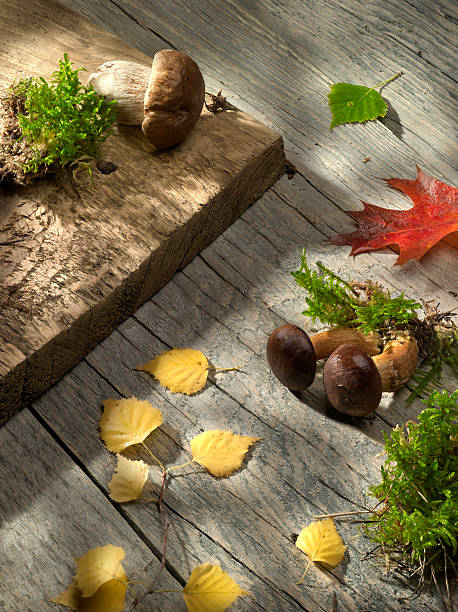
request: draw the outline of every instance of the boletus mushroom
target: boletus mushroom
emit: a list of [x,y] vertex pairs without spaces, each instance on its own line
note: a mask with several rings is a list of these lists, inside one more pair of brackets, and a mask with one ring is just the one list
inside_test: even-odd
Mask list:
[[203,107],[205,95],[205,84],[201,73],[196,63],[184,53],[172,50],[162,50],[155,54],[151,69],[140,64],[121,60],[106,62],[97,68],[97,72],[90,75],[89,81],[97,92],[110,100],[117,100],[118,122],[129,125],[141,125],[144,135],[155,149],[167,149],[182,142],[189,133],[199,117]]
[[382,379],[373,359],[359,346],[352,344],[344,344],[335,350],[328,359],[325,365],[323,375],[323,381],[328,400],[337,411],[352,416],[363,416],[373,413],[377,408],[380,402],[382,394]]
[[[315,373],[316,364],[313,359],[318,360],[328,357],[337,349],[344,344],[358,345],[368,356],[373,358],[374,363],[379,372],[382,382],[382,392],[393,392],[399,390],[413,374],[416,368],[418,360],[418,348],[417,341],[407,333],[400,332],[395,339],[389,341],[381,353],[382,339],[375,331],[365,334],[356,328],[335,328],[309,336],[295,325],[285,325],[278,328],[270,335],[267,347],[267,358],[272,371],[281,382],[293,390],[303,390],[312,384]],[[313,353],[310,349],[308,342],[312,344]],[[294,357],[292,351],[295,347]]]
[[304,390],[312,384],[315,377],[316,367],[316,357],[314,349],[309,337],[303,330],[293,324],[286,324],[274,330],[270,335],[267,343],[266,354],[269,365],[273,373],[281,383],[290,389],[298,391]]

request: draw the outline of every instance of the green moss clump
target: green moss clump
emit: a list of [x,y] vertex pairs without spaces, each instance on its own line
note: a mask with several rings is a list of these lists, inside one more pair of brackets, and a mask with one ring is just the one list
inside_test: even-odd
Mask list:
[[110,134],[110,129],[116,118],[116,101],[108,102],[93,89],[92,85],[83,86],[79,79],[79,73],[83,68],[74,69],[66,53],[64,59],[59,61],[59,68],[52,76],[48,83],[43,77],[24,79],[11,86],[9,95],[3,98],[3,105],[15,110],[13,119],[17,125],[12,125],[11,111],[1,136],[3,178],[12,178],[20,183],[42,175],[59,167],[64,167],[73,162],[81,162],[99,157],[101,145]]
[[364,529],[371,540],[379,545],[380,550],[402,568],[416,569],[423,583],[428,574],[434,578],[439,571],[453,570],[458,548],[458,390],[453,393],[434,391],[425,402],[427,406],[420,414],[418,423],[407,422],[405,429],[395,428],[389,437],[385,434],[385,450],[387,455],[385,463],[381,468],[382,482],[370,489],[371,494],[385,505],[377,513]]

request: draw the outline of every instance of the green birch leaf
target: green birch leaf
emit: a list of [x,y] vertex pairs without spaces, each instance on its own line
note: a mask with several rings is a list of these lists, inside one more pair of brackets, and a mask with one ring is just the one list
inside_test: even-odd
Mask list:
[[379,93],[375,90],[364,86],[354,85],[346,83],[337,83],[332,86],[328,95],[329,103],[332,115],[331,130],[336,126],[344,123],[359,122],[375,119],[380,116],[385,116],[387,111],[387,106]]
[[[336,126],[344,123],[361,122],[374,119],[385,116],[387,112],[387,105],[375,88],[370,88],[363,86],[346,83],[338,83],[331,86],[330,92],[328,95],[329,105],[332,115],[331,130]],[[398,73],[393,77],[375,87],[380,87],[397,78],[402,73]]]

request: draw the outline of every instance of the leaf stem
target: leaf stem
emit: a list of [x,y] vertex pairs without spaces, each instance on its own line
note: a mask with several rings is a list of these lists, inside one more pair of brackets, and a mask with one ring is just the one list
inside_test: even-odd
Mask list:
[[207,370],[218,370],[223,371],[240,370],[241,368],[241,366],[237,366],[233,367],[225,368],[214,366],[209,366],[208,365]]
[[314,516],[313,519],[318,520],[316,519],[321,519],[351,515],[356,515],[366,513],[374,513],[374,511],[372,510],[360,510],[358,511],[343,512],[321,515]]
[[165,468],[161,461],[158,459],[157,458],[146,445],[144,442],[141,442],[141,443],[143,447],[148,453],[157,463],[161,468],[164,473],[166,472]]
[[383,86],[394,80],[404,74],[402,73],[404,72],[400,71],[390,78],[378,84],[372,88],[370,89],[375,89]]
[[163,539],[163,546],[161,563],[159,568],[152,580],[147,586],[147,590],[141,595],[135,599],[130,608],[129,612],[131,612],[150,594],[154,592],[153,588],[159,578],[160,575],[165,567],[166,562],[167,540],[169,524],[162,503],[165,484],[167,476],[167,472],[163,468],[163,473],[160,494],[158,503],[162,522],[164,526]]
[[301,584],[308,570],[312,560],[310,557],[309,560],[302,576],[298,582],[295,584],[299,585]]
[[176,470],[177,469],[182,468],[195,462],[193,461],[195,460],[191,460],[181,465],[180,465],[169,467],[166,471],[166,473],[168,473],[172,470]]

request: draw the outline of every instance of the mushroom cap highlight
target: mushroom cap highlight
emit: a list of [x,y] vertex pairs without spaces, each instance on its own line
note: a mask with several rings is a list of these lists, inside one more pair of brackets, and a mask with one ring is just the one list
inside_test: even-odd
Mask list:
[[201,73],[196,63],[184,53],[172,50],[162,50],[154,55],[152,69],[144,99],[144,119],[142,125],[142,131],[149,142],[157,149],[166,149],[182,142],[187,136],[199,117],[204,103],[205,93],[205,84]]
[[355,344],[343,344],[332,353],[326,363],[323,373],[323,382],[329,402],[338,412],[353,416],[363,416],[373,413],[377,408],[380,402],[382,394],[382,379],[373,359],[362,348]]
[[287,324],[277,328],[270,334],[266,348],[266,356],[271,370],[279,381],[291,390],[300,391],[309,387],[314,381],[316,370],[316,357],[313,345],[305,331],[292,324]]

